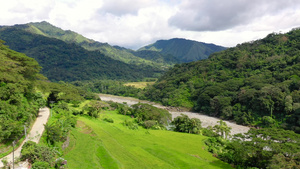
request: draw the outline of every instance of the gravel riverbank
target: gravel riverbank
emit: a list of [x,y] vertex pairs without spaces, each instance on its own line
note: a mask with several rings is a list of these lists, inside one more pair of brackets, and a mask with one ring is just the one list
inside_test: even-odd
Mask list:
[[[184,114],[190,117],[191,118],[197,118],[201,120],[203,128],[204,127],[213,126],[217,124],[217,120],[218,121],[221,119],[214,117],[213,117],[199,113],[184,111],[175,111],[172,109],[173,110],[169,111],[172,115],[173,120],[176,117],[182,115],[180,114]],[[134,98],[128,97],[115,96],[113,95],[99,94],[99,98],[100,97],[102,101],[111,101],[115,102],[120,103],[126,102],[128,105],[132,105],[140,102],[143,103],[151,104],[152,105],[161,108],[167,109],[169,108],[149,101],[139,100]],[[227,124],[229,126],[232,128],[231,132],[232,136],[233,134],[242,133],[246,133],[250,128],[245,126],[239,125],[236,124],[236,123],[224,120]]]

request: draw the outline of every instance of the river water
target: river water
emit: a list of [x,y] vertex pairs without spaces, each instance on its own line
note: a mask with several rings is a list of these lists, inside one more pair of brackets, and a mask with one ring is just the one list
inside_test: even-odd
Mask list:
[[[202,123],[202,127],[204,127],[213,126],[219,123],[216,122],[220,120],[219,118],[209,116],[204,114],[186,111],[174,111],[173,109],[169,111],[172,115],[172,119],[183,114],[187,115],[190,118],[196,118],[200,119]],[[149,101],[141,100],[129,97],[124,97],[111,95],[103,94],[99,94],[99,98],[100,97],[102,101],[111,101],[119,103],[124,103],[125,101],[128,105],[132,105],[140,102],[141,103],[145,103],[150,104],[156,107],[166,109],[166,110],[169,108]],[[223,121],[227,123],[227,125],[231,127],[232,128],[231,132],[232,136],[233,134],[242,133],[246,133],[249,129],[249,127],[238,125],[236,123],[224,120]]]

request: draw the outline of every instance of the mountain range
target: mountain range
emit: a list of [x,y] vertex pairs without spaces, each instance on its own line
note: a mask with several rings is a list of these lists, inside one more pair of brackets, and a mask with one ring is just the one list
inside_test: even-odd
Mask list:
[[157,41],[153,44],[140,48],[139,51],[144,50],[148,50],[157,51],[163,54],[167,55],[167,54],[175,56],[181,62],[190,62],[199,60],[206,59],[208,58],[210,54],[221,51],[226,49],[225,47],[219,46],[212,44],[208,44],[201,42],[178,38],[172,38],[174,39],[166,40],[159,40]]
[[153,44],[143,47],[136,51],[117,46],[113,46],[106,43],[102,43],[85,37],[75,32],[68,30],[63,30],[44,21],[42,22],[31,23],[11,26],[0,26],[0,39],[4,40],[11,49],[24,53],[31,57],[35,58],[43,68],[42,73],[51,80],[57,81],[62,80],[66,81],[100,79],[111,79],[140,80],[149,77],[159,77],[159,75],[177,63],[194,61],[207,58],[209,54],[225,49],[224,47],[183,39],[160,40]]

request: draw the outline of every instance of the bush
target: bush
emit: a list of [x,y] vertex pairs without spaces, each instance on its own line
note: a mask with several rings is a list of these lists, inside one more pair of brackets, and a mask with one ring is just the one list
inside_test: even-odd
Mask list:
[[128,120],[124,120],[123,125],[128,127],[129,129],[133,130],[137,130],[138,128],[138,124],[137,124],[132,121]]
[[154,127],[153,126],[157,125],[157,122],[153,120],[148,120],[146,121],[145,121],[143,126],[147,129]]
[[181,116],[176,117],[172,122],[175,126],[174,131],[183,132],[187,133],[200,134],[201,132],[201,121],[199,119],[195,118],[190,119],[187,115],[181,114]]
[[[33,163],[37,162],[41,162],[41,161],[45,162],[49,164],[52,162],[53,162],[54,157],[58,154],[57,153],[55,150],[48,147],[39,145],[34,142],[30,141],[27,141],[23,146],[21,152],[21,160],[23,160],[27,159],[31,162]],[[37,163],[36,166],[42,165],[41,163]]]
[[50,166],[48,162],[43,161],[39,161],[34,163],[33,162],[32,169],[46,169],[50,168]]
[[133,108],[133,113],[134,117],[136,117],[139,123],[146,122],[144,121],[152,120],[157,121],[159,125],[168,125],[172,118],[172,115],[166,110],[155,107],[151,105],[142,103],[139,103],[132,106]]
[[114,120],[111,118],[105,118],[102,120],[110,123],[114,123]]

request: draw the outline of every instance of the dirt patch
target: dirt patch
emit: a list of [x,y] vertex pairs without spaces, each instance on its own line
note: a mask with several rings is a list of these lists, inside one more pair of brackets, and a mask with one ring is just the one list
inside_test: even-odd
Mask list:
[[82,121],[79,121],[78,119],[76,126],[78,128],[79,128],[81,133],[87,134],[91,136],[96,136],[96,133],[88,126]]

